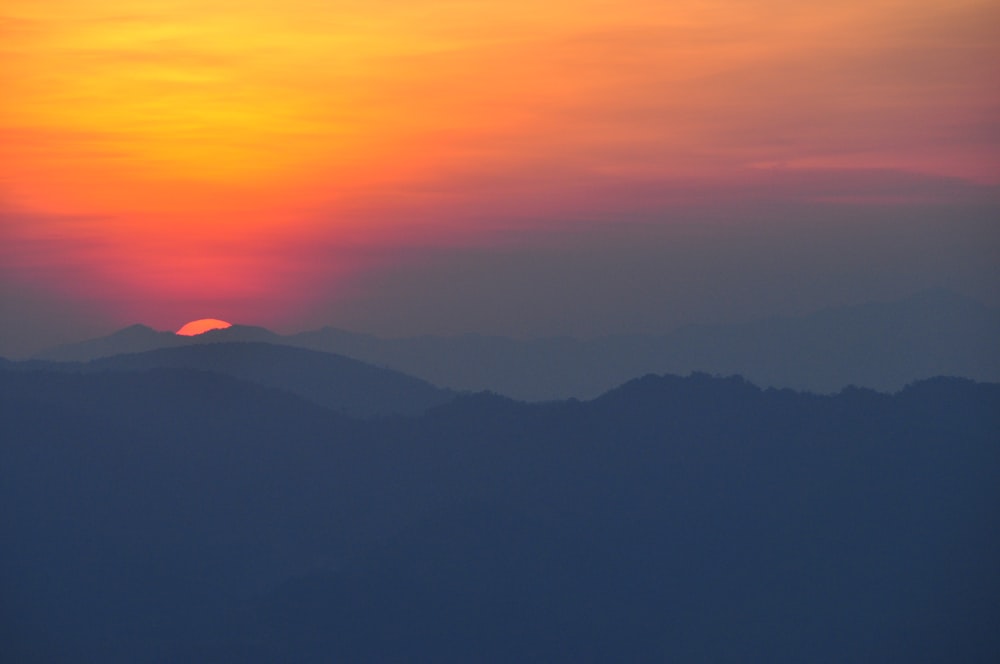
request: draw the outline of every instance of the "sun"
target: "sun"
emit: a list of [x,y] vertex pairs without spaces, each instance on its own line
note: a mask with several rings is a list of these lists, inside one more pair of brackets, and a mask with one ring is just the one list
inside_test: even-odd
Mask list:
[[229,328],[232,324],[223,320],[210,318],[196,320],[189,322],[180,328],[175,334],[183,336],[193,336],[201,334],[211,330]]

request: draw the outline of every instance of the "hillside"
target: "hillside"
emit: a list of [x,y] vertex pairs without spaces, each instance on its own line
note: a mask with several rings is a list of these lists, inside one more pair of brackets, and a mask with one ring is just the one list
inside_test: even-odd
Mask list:
[[455,393],[398,372],[369,365],[353,359],[328,353],[258,342],[230,342],[193,344],[101,358],[85,363],[48,363],[36,360],[15,365],[23,369],[35,367],[58,371],[89,372],[118,371],[140,371],[165,368],[188,369],[213,372],[284,390],[344,414],[363,417],[382,415],[419,414],[429,408],[451,400]]
[[854,389],[830,397],[761,389],[738,378],[646,376],[590,401],[529,405],[489,394],[467,395],[415,418],[374,421],[349,420],[293,395],[220,375],[181,369],[80,374],[0,370],[0,525],[6,552],[2,569],[4,641],[26,660],[132,662],[622,661],[993,661],[1000,652],[995,629],[1000,541],[995,509],[1000,502],[1000,386],[953,379],[926,380],[893,395]]
[[53,349],[38,356],[43,359],[82,360],[171,346],[238,341],[261,341],[342,355],[414,376],[439,386],[466,391],[488,390],[530,401],[591,398],[646,372],[684,374],[697,371],[726,375],[738,373],[763,386],[832,393],[850,385],[893,392],[914,381],[943,374],[983,381],[1000,381],[1000,311],[948,292],[929,291],[901,300],[833,308],[793,317],[774,317],[728,324],[686,326],[663,335],[610,336],[586,340],[564,337],[517,339],[480,335],[385,338],[327,327],[284,337],[260,328],[239,326],[194,337],[180,337],[135,325],[108,337]]

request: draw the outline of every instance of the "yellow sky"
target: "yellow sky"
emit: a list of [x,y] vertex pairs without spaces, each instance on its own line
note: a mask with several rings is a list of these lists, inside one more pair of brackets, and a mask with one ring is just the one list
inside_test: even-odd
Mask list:
[[[97,236],[110,247],[100,263],[110,277],[146,280],[154,291],[170,281],[181,294],[211,271],[220,288],[251,283],[263,268],[245,256],[219,249],[235,232],[252,242],[274,231],[331,227],[356,240],[382,237],[408,217],[448,219],[430,234],[476,234],[476,209],[514,197],[537,201],[537,213],[552,213],[575,187],[594,178],[671,182],[691,178],[723,188],[761,171],[890,169],[1000,183],[997,129],[1000,105],[995,63],[1000,61],[1000,4],[973,0],[838,0],[823,4],[786,0],[627,1],[579,0],[572,2],[473,1],[167,0],[123,3],[117,0],[6,0],[0,11],[0,200],[8,211],[6,237]],[[178,256],[196,266],[184,276],[169,276]],[[70,225],[38,219],[86,218]]]

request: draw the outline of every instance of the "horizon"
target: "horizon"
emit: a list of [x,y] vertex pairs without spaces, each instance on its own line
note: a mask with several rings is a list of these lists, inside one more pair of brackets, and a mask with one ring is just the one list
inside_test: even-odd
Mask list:
[[[516,337],[484,334],[381,336],[329,326],[303,330],[275,331],[263,326],[208,320],[191,321],[179,332],[193,326],[214,328],[192,336],[137,323],[93,338],[50,347],[20,359],[73,363],[141,356],[156,365],[159,349],[177,349],[167,355],[193,368],[211,369],[213,360],[193,347],[238,345],[247,342],[314,351],[392,370],[440,387],[469,391],[488,390],[527,402],[594,397],[639,376],[651,373],[682,375],[701,372],[713,375],[739,375],[763,387],[832,394],[852,385],[892,393],[916,381],[939,376],[959,376],[978,381],[1000,383],[1000,358],[995,341],[1000,332],[1000,309],[947,291],[929,290],[900,300],[867,302],[851,306],[817,310],[801,316],[758,317],[730,324],[685,325],[663,334],[632,334],[585,338],[568,336]],[[223,370],[231,361],[247,367],[274,361],[278,373],[290,371],[271,353],[232,356],[220,349]]]
[[478,336],[502,338],[525,342],[563,338],[586,342],[618,336],[653,337],[668,336],[685,328],[736,326],[772,320],[801,319],[829,312],[833,312],[874,305],[878,306],[908,303],[917,303],[940,298],[955,302],[965,301],[1000,313],[1000,309],[978,299],[945,289],[932,288],[920,290],[902,298],[887,300],[864,300],[838,306],[817,308],[790,315],[762,315],[733,320],[712,322],[692,321],[658,332],[585,336],[576,336],[569,334],[558,334],[542,336],[514,336],[469,330],[451,333],[437,334],[429,332],[400,335],[387,335],[329,324],[311,327],[277,329],[246,321],[220,321],[214,318],[192,319],[176,327],[181,328],[200,321],[214,321],[227,323],[225,327],[212,327],[193,334],[180,334],[180,329],[159,328],[144,322],[133,322],[112,328],[98,331],[92,335],[75,338],[52,344],[27,346],[16,352],[0,352],[0,356],[12,360],[23,360],[57,348],[100,340],[132,328],[144,328],[159,334],[166,333],[176,336],[194,337],[231,328],[240,329],[260,329],[281,337],[286,337],[329,329],[354,335],[365,336],[387,341],[421,337],[457,338]]

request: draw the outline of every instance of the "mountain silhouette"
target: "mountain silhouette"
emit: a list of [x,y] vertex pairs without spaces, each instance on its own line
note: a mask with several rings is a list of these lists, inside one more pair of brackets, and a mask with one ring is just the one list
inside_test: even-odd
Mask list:
[[487,389],[521,399],[538,400],[594,397],[619,384],[647,372],[685,374],[696,371],[726,375],[739,373],[764,386],[832,393],[851,385],[893,392],[914,381],[939,375],[953,375],[988,381],[1000,380],[1000,353],[994,340],[1000,337],[1000,311],[945,292],[926,292],[905,300],[830,309],[805,316],[766,319],[739,324],[686,326],[665,335],[607,337],[584,341],[565,337],[522,341],[477,335],[448,338],[429,337],[389,340],[328,329],[296,335],[290,343],[343,354],[394,368],[438,384],[473,391]]
[[185,339],[170,332],[157,331],[145,325],[135,324],[117,331],[105,337],[59,346],[37,354],[36,359],[59,361],[85,361],[96,358],[120,354],[141,352],[154,349],[182,345]]
[[34,359],[65,362],[82,362],[115,355],[137,353],[158,349],[211,343],[230,342],[252,342],[281,343],[282,336],[260,327],[241,325],[233,325],[228,328],[211,330],[195,336],[180,336],[172,332],[158,331],[145,325],[137,324],[122,329],[108,336],[71,344],[62,345],[37,354]]
[[634,335],[581,340],[565,337],[525,340],[479,335],[389,339],[328,328],[280,337],[261,328],[235,327],[185,339],[145,328],[128,334],[129,344],[117,340],[132,327],[106,338],[57,348],[38,356],[47,359],[80,360],[165,346],[224,341],[265,341],[344,355],[420,378],[437,385],[468,391],[490,390],[524,400],[555,400],[569,398],[591,398],[646,372],[686,374],[693,371],[743,375],[761,385],[833,394],[849,384],[892,392],[913,381],[939,375],[952,375],[987,381],[1000,381],[1000,353],[994,340],[1000,337],[1000,311],[944,291],[928,291],[904,300],[866,304],[830,309],[803,316],[765,319],[738,324],[686,326],[664,335]]
[[[381,415],[415,414],[453,399],[456,393],[388,369],[378,368],[353,359],[337,355],[267,343],[230,340],[275,336],[261,329],[241,328],[234,334],[227,334],[228,343],[201,343],[101,358],[84,364],[74,363],[56,367],[37,361],[25,363],[25,367],[41,367],[50,369],[91,372],[108,371],[138,371],[159,368],[192,369],[220,373],[263,385],[282,389],[344,414],[363,417]],[[142,338],[154,338],[145,331],[141,331]]]
[[1000,653],[996,629],[1000,535],[995,521],[1000,500],[1000,386],[947,377],[922,381],[892,395],[854,387],[829,396],[760,388],[739,377],[646,375],[590,400],[529,404],[489,393],[461,395],[418,416],[369,420],[352,419],[294,394],[221,374],[183,368],[80,372],[0,365],[0,640],[15,661],[190,662],[496,662],[995,661]]

